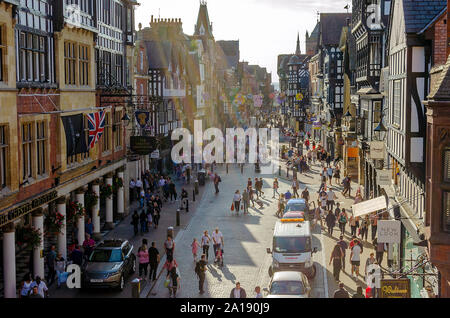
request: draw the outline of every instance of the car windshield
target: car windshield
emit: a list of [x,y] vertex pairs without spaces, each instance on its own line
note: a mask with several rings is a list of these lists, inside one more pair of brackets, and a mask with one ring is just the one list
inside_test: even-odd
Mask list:
[[305,211],[306,209],[306,204],[303,202],[296,202],[298,203],[293,203],[287,204],[287,205],[284,212],[297,211]]
[[302,282],[300,281],[274,281],[271,286],[270,293],[272,295],[301,295],[305,294],[305,288]]
[[91,262],[121,262],[122,260],[122,254],[120,249],[95,249],[91,254],[89,258],[90,263]]
[[311,242],[309,237],[274,237],[273,244],[273,251],[280,253],[302,253],[311,251]]

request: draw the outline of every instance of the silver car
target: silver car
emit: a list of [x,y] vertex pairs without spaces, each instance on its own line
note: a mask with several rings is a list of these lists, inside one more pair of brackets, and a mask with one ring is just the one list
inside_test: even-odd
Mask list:
[[311,287],[307,278],[306,275],[301,272],[291,271],[282,271],[280,272],[275,272],[272,278],[269,289],[264,289],[267,294],[266,298],[310,298]]
[[132,275],[136,270],[136,257],[132,252],[134,247],[126,240],[107,240],[95,247],[89,256],[83,271],[83,288],[109,287],[124,289],[126,276]]

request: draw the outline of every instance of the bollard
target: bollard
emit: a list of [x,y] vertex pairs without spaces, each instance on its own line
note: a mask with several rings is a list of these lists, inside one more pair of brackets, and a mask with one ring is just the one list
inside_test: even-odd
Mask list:
[[176,226],[179,227],[180,225],[180,209],[177,209],[176,214]]
[[228,162],[226,165],[226,172],[228,175],[229,170],[228,172]]
[[187,198],[186,201],[186,212],[189,212],[189,203]]
[[199,194],[199,183],[197,179],[196,179],[194,184],[195,194]]
[[131,282],[132,288],[132,298],[140,298],[140,280],[138,277]]
[[279,165],[279,176],[281,176],[281,165]]
[[289,167],[287,167],[286,172],[286,177],[289,178]]
[[195,202],[195,190],[193,190],[193,202]]
[[243,164],[241,164],[241,174],[243,174]]

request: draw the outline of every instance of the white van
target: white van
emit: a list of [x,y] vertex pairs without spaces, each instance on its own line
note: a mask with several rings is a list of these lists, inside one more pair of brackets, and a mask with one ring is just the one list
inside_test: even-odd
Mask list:
[[273,237],[273,249],[267,248],[267,252],[272,254],[272,265],[269,270],[270,277],[274,272],[283,271],[299,271],[304,273],[310,279],[315,277],[316,271],[316,267],[312,259],[312,254],[317,252],[317,248],[312,248],[312,238],[309,221],[300,221],[293,219],[295,220],[285,220],[276,222]]

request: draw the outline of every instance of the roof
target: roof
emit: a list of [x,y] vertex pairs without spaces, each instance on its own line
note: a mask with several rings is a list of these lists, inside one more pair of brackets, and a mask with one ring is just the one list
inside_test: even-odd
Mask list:
[[147,52],[149,68],[150,69],[168,68],[170,63],[170,58],[172,55],[172,44],[168,41],[144,41],[147,48]]
[[347,18],[351,19],[351,13],[320,13],[320,25],[321,45],[325,46],[328,45],[339,45],[339,43],[342,27],[347,26]]
[[405,25],[406,33],[418,33],[423,29],[442,12],[445,7],[446,9],[447,1],[443,0],[403,0],[403,5],[405,21]]
[[216,43],[220,46],[224,53],[227,61],[228,67],[229,68],[233,68],[231,67],[237,68],[239,61],[240,56],[239,45],[239,40],[235,41],[216,41]]
[[[430,89],[430,93],[428,97],[429,100],[442,101],[450,101],[450,56],[449,56],[445,65],[431,72],[436,74],[436,80],[432,80],[432,86]],[[439,73],[440,70],[440,75]]]
[[194,35],[201,35],[200,32],[200,26],[203,25],[205,29],[205,33],[204,35],[211,37],[213,37],[212,30],[212,24],[210,23],[208,11],[206,2],[201,2],[200,5],[197,21],[195,28]]
[[299,56],[297,55],[292,55],[289,60],[288,65],[299,64],[301,64],[301,60]]
[[281,271],[279,272],[275,272],[273,277],[273,281],[301,281],[303,273],[296,271]]
[[304,237],[309,236],[311,235],[310,230],[309,222],[307,221],[296,223],[282,223],[281,221],[277,221],[275,225],[274,234],[274,236],[281,237],[285,237],[300,236]]

